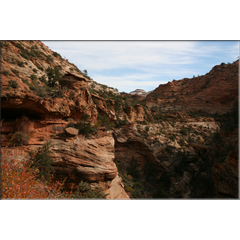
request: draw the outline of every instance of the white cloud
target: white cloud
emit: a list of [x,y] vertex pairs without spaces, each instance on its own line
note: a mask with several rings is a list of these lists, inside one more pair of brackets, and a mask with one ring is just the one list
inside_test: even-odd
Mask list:
[[181,64],[188,64],[192,62],[191,53],[195,53],[195,42],[167,41],[139,41],[135,42],[123,41],[117,42],[119,41],[94,41],[90,42],[84,41],[79,42],[75,41],[69,42],[60,41],[58,42],[46,42],[50,47],[56,49],[55,51],[61,52],[64,57],[65,54],[70,61],[74,60],[74,64],[93,71],[96,70],[101,70],[121,68],[129,68],[140,69],[141,67],[171,64],[177,62]]
[[[166,80],[163,80],[159,79],[157,75],[151,74],[130,74],[126,75],[116,76],[94,75],[93,78],[94,80],[99,83],[105,84],[111,87],[113,87],[119,89],[119,91],[123,91],[128,92],[135,90],[137,88],[147,90],[145,91],[153,90],[161,84],[167,83],[166,82]],[[154,79],[156,80],[151,80]]]
[[71,62],[75,64],[81,70],[87,69],[90,76],[96,81],[117,88],[121,91],[128,91],[124,89],[132,90],[143,87],[154,88],[164,81],[171,81],[173,78],[177,80],[186,77],[190,77],[197,74],[206,74],[198,69],[206,69],[203,71],[209,71],[214,65],[210,67],[211,62],[207,62],[203,59],[210,59],[215,57],[215,63],[219,65],[217,55],[223,53],[229,56],[235,56],[239,47],[238,43],[227,47],[220,42],[198,41],[55,41],[45,42],[45,44],[55,51],[66,57]]

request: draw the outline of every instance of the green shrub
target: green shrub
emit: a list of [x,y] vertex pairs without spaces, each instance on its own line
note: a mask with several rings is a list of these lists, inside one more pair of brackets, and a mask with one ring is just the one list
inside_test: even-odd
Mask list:
[[47,55],[47,62],[49,62],[53,63],[53,57],[52,59],[51,55]]
[[3,70],[3,74],[7,76],[11,73],[7,70]]
[[38,148],[38,150],[34,152],[32,150],[30,153],[31,160],[33,161],[32,166],[33,167],[38,169],[39,170],[38,175],[39,178],[44,178],[42,179],[48,182],[50,181],[50,177],[52,176],[53,170],[52,166],[53,160],[51,156],[52,152],[50,149],[52,146],[50,141],[47,141],[47,142],[43,144],[43,146]]
[[13,136],[10,141],[10,145],[20,146],[23,145],[27,145],[29,140],[29,136],[23,132],[21,131],[17,132],[13,135]]
[[97,105],[99,104],[99,102],[96,98],[92,98],[94,103]]
[[154,115],[154,119],[157,120],[163,119],[163,116],[161,112],[159,113]]
[[11,70],[15,75],[19,77],[19,72],[15,69],[11,69]]
[[176,137],[176,135],[174,134],[170,136],[169,135],[169,139],[173,141],[175,141]]
[[29,86],[30,90],[36,91],[35,90],[38,88],[30,84]]
[[32,56],[31,52],[30,52],[19,43],[16,43],[15,46],[19,48],[21,52],[20,55],[26,59],[29,60],[30,58],[30,56]]
[[56,52],[53,51],[53,56],[57,57],[62,58],[60,54]]
[[177,159],[180,161],[175,165],[174,170],[174,172],[179,175],[182,176],[187,166],[187,161],[188,157],[187,153],[183,152],[178,152]]
[[22,82],[26,84],[29,84],[27,79],[22,79]]
[[[121,96],[116,96],[114,99],[115,105],[114,103],[114,108],[117,113],[119,113],[121,111],[122,107],[122,100]],[[124,107],[127,108],[127,107],[128,106]]]
[[112,128],[112,124],[109,120],[109,119],[106,115],[100,116],[102,115],[98,115],[98,122],[100,125],[104,125],[107,131],[111,129]]
[[191,137],[190,135],[188,138],[188,143],[193,143],[194,141]]
[[182,147],[184,144],[184,140],[182,138],[179,140],[179,143]]
[[33,72],[37,73],[37,69],[33,69]]
[[54,87],[56,85],[56,81],[58,81],[61,76],[61,74],[59,70],[59,68],[60,67],[56,66],[53,68],[48,67],[46,70],[47,75],[49,80],[47,84],[50,87]]
[[32,81],[36,81],[37,79],[37,75],[33,74],[32,73],[30,77]]
[[24,62],[22,61],[17,60],[17,65],[20,67],[24,67]]
[[7,48],[9,47],[9,44],[6,42],[1,41],[2,46],[3,46]]
[[81,181],[77,187],[77,190],[72,194],[72,198],[75,199],[105,199],[108,194],[104,194],[102,188],[96,188],[92,189],[89,183]]
[[199,132],[198,131],[194,131],[194,134],[199,135]]
[[186,129],[181,129],[180,132],[180,134],[185,135],[187,135],[187,133]]
[[157,169],[157,164],[153,162],[148,162],[150,163],[146,163],[143,167],[142,171],[144,175],[145,181],[151,184],[152,184],[156,183],[157,179],[158,170]]
[[39,66],[38,68],[39,70],[44,71],[43,67]]
[[[46,97],[47,96],[46,89],[43,87],[38,86],[39,87],[35,87],[34,91],[35,89],[36,92],[38,96],[42,97]],[[31,87],[30,88],[31,90]]]
[[47,82],[46,77],[46,75],[42,75],[39,79],[41,82],[46,83]]
[[36,49],[37,51],[38,47],[37,45],[33,45],[32,47],[31,45],[31,50],[35,50]]
[[174,152],[172,151],[172,147],[168,145],[166,146],[166,150],[169,154],[170,153]]
[[108,108],[111,108],[111,104],[110,101],[106,101],[106,104]]
[[91,125],[90,121],[89,123],[90,117],[88,114],[84,114],[81,119],[81,120],[76,123],[77,124],[71,123],[68,124],[69,127],[73,127],[79,130],[79,134],[80,133],[84,135],[89,136],[89,134],[94,134],[98,131],[97,130],[96,128],[91,126]]
[[55,93],[56,97],[60,97],[61,98],[65,96],[64,93],[65,92],[61,89],[58,89],[57,93],[56,91]]
[[137,160],[137,159],[134,158],[134,156],[132,156],[132,160],[130,162],[130,167],[126,170],[128,170],[128,174],[130,174],[133,178],[138,179],[140,177],[140,173],[138,167],[139,169],[139,164]]
[[17,88],[18,87],[18,83],[14,80],[10,80],[8,84],[8,86],[9,86],[13,88]]
[[133,188],[129,186],[129,185],[125,183],[124,186],[124,188],[126,192],[130,192],[130,193],[134,191]]
[[75,128],[76,128],[80,131],[78,132],[84,135],[89,136],[89,134],[96,133],[97,131],[97,130],[94,126],[93,128],[89,122],[84,123],[80,121],[80,123],[79,121],[76,125],[75,123]]

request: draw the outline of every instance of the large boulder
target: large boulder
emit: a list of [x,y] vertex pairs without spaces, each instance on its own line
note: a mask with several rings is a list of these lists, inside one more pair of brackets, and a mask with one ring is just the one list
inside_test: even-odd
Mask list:
[[79,130],[75,128],[71,127],[69,127],[65,129],[65,131],[68,135],[73,137],[77,135],[78,135]]

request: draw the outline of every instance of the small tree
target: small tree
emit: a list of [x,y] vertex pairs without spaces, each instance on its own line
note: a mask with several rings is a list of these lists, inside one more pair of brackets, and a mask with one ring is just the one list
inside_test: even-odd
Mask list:
[[137,160],[137,159],[134,158],[134,156],[132,156],[132,160],[130,162],[130,167],[127,169],[129,174],[136,179],[138,179],[140,176],[139,169],[138,171],[139,165],[139,164]]
[[49,182],[53,171],[53,169],[51,165],[53,162],[53,160],[51,156],[52,150],[51,152],[50,147],[53,147],[50,141],[47,141],[47,142],[35,152],[31,151],[30,153],[31,159],[33,162],[32,166],[38,169],[39,170],[38,175],[39,178],[43,178],[46,182]]
[[8,84],[8,86],[9,86],[13,88],[17,88],[18,87],[18,83],[14,80],[10,80]]
[[82,71],[85,73],[83,74],[88,75],[88,73],[86,69]]
[[85,125],[86,121],[89,121],[90,119],[90,115],[88,114],[84,114],[81,118],[81,121],[82,119]]
[[105,199],[108,194],[104,194],[102,188],[96,188],[92,189],[89,183],[81,181],[78,186],[76,191],[72,194],[71,198],[76,199]]
[[11,146],[12,145],[19,146],[23,145],[27,145],[29,140],[29,136],[23,132],[21,131],[17,132],[12,136],[12,137],[10,141]]

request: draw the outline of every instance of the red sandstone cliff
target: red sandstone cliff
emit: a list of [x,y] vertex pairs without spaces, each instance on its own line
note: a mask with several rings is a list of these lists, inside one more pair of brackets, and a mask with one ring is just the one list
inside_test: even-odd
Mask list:
[[146,101],[152,101],[164,106],[182,106],[187,109],[194,111],[202,110],[207,112],[212,113],[218,112],[220,114],[228,112],[233,107],[234,100],[238,98],[239,65],[239,59],[231,64],[223,64],[214,66],[210,72],[202,76],[195,77],[190,79],[186,78],[177,81],[175,80],[166,84],[162,84],[152,92],[146,96]]

